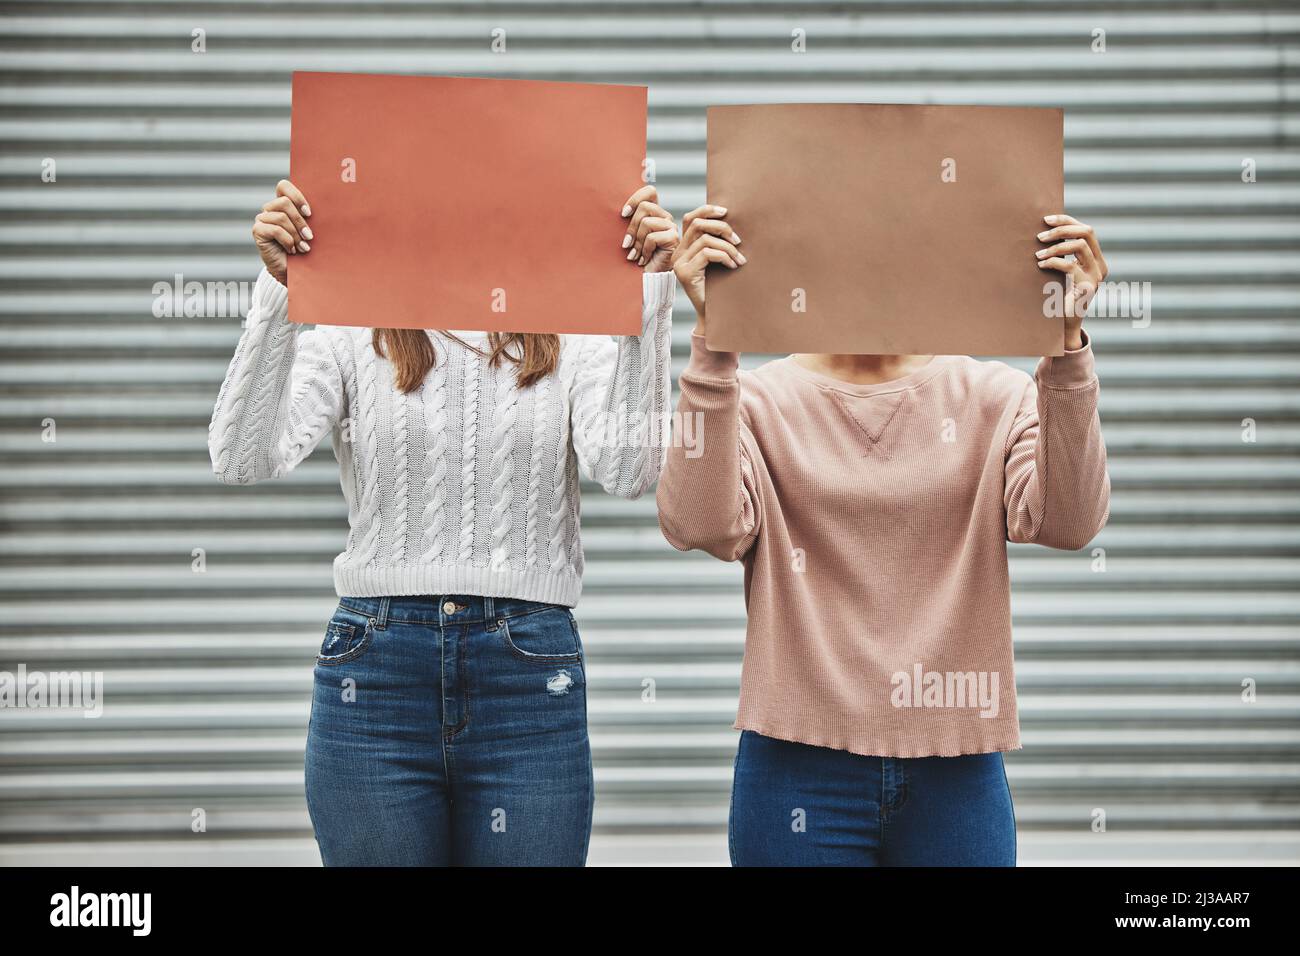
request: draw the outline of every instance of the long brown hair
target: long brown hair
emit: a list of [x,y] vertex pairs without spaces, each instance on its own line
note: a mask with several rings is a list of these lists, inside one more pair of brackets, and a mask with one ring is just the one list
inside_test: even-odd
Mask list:
[[[558,364],[561,340],[554,334],[490,332],[488,336],[488,351],[475,350],[486,356],[491,367],[505,361],[515,365],[518,386],[523,389],[552,373]],[[389,360],[394,366],[395,386],[404,394],[419,388],[436,361],[437,353],[431,337],[422,329],[375,328],[372,339],[376,354]]]

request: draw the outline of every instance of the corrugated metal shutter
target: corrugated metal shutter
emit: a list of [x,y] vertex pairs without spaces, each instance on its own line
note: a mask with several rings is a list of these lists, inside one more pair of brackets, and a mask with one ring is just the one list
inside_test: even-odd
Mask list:
[[[1,4],[0,313],[0,483],[0,668],[104,670],[109,701],[99,721],[60,711],[0,711],[0,862],[315,862],[300,773],[312,657],[333,602],[328,568],[345,535],[345,513],[327,449],[289,480],[243,490],[218,486],[205,459],[205,423],[238,330],[235,319],[152,319],[154,282],[251,280],[250,217],[286,169],[291,68],[488,75],[651,84],[650,137],[665,200],[679,214],[702,200],[706,104],[814,100],[1065,105],[1068,210],[1098,225],[1117,280],[1154,282],[1154,322],[1142,330],[1121,319],[1091,321],[1103,383],[1103,411],[1115,489],[1105,573],[1093,573],[1089,556],[1017,548],[1012,556],[1025,750],[1009,759],[1025,861],[1296,861],[1300,844],[1300,667],[1297,663],[1300,371],[1296,12],[1289,4],[1140,1],[1080,7],[1013,2],[704,2],[622,3],[92,2]],[[589,491],[584,507],[590,573],[580,616],[591,659],[591,719],[599,788],[593,861],[722,862],[743,614],[737,569],[669,550],[656,531],[652,499],[626,503]],[[680,367],[691,321],[680,311],[675,339]],[[208,811],[208,833],[189,832],[193,807]],[[488,52],[495,27],[506,28],[508,53]],[[1108,833],[1089,831],[1094,807],[1107,811]],[[207,53],[190,53],[192,29],[206,29]],[[790,52],[794,28],[807,30],[807,53]],[[40,181],[44,158],[57,160],[57,183]],[[1258,702],[1242,703],[1241,681],[1257,681]],[[1258,163],[1258,183],[1240,181],[1245,158]],[[192,549],[206,549],[207,572],[191,571]],[[1107,53],[1091,52],[1094,29],[1106,30]],[[643,679],[657,681],[656,703],[641,701]],[[56,420],[57,442],[40,441],[45,418]],[[1245,418],[1257,421],[1257,442],[1242,441]]]

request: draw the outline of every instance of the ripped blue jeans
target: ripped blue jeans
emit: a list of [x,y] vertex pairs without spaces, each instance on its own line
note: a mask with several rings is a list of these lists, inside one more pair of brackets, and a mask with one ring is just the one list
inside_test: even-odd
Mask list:
[[306,754],[306,796],[324,865],[467,865],[578,866],[585,864],[592,819],[593,781],[587,722],[583,652],[574,619],[567,607],[519,600],[459,595],[380,598],[343,598],[327,627],[317,664]]

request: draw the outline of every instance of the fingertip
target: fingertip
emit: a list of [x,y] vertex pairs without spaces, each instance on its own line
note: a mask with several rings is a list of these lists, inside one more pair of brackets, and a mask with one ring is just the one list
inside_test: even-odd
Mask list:
[[304,216],[309,217],[312,215],[311,210],[309,204],[304,203],[302,210]]
[[621,211],[620,215],[625,218],[629,216],[632,212],[632,208],[630,204],[625,204]]

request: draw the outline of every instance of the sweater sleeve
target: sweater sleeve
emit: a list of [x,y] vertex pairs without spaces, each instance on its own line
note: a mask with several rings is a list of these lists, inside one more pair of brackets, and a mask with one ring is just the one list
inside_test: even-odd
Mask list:
[[657,495],[660,527],[667,541],[679,550],[702,550],[726,561],[738,560],[750,550],[760,531],[762,508],[754,467],[760,453],[740,410],[739,353],[710,351],[702,335],[692,334],[690,361],[680,377],[680,398],[674,424],[683,434],[670,444]]
[[263,269],[256,282],[246,326],[222,384],[209,427],[208,442],[213,471],[224,484],[247,484],[287,474],[310,454],[341,417],[343,404],[342,378],[337,358],[325,333],[289,322],[287,314],[287,289]]
[[1097,407],[1099,390],[1090,343],[1085,339],[1083,347],[1060,356],[1042,358],[1034,381],[1028,385],[1006,443],[1004,499],[1009,540],[1018,543],[1033,543],[1071,551],[1085,547],[1106,523],[1109,511],[1110,484]]
[[583,473],[611,494],[636,499],[657,480],[662,469],[664,424],[670,396],[671,317],[676,280],[672,272],[643,274],[642,333],[637,336],[584,336],[577,343],[569,389],[573,448]]

